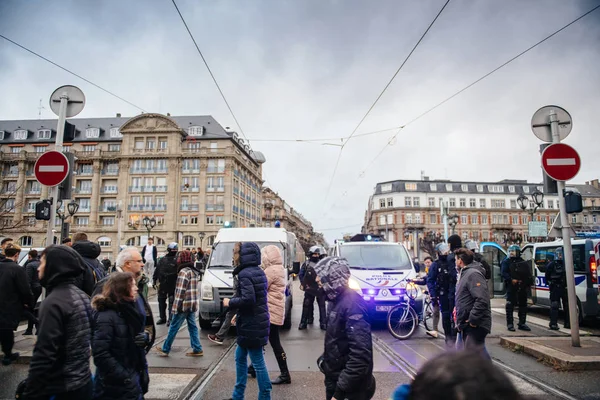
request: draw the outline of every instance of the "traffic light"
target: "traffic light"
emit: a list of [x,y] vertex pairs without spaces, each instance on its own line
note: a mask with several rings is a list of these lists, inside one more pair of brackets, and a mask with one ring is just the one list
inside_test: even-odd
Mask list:
[[69,163],[69,173],[63,182],[59,186],[58,200],[72,199],[73,172],[74,171],[75,161],[74,154],[70,152],[64,152],[63,154],[65,155]]
[[51,203],[52,204],[50,200],[43,200],[36,203],[35,212],[35,216],[36,220],[46,220],[46,221],[50,220],[51,207]]

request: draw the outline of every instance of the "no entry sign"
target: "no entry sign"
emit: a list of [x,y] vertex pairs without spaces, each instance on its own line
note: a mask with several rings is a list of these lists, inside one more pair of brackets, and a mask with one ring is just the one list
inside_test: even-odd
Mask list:
[[571,179],[576,176],[579,171],[581,164],[580,158],[575,149],[568,145],[560,143],[549,145],[542,153],[542,167],[548,176],[558,181],[566,181]]
[[45,153],[36,161],[34,169],[35,177],[42,185],[49,186],[56,186],[63,182],[69,173],[69,163],[67,158],[63,153],[56,151],[50,151]]

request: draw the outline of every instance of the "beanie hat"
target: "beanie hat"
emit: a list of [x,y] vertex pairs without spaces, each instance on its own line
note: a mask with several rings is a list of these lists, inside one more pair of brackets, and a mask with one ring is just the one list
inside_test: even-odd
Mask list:
[[462,247],[462,241],[460,236],[456,234],[454,234],[449,237],[448,238],[448,242],[450,246],[450,250],[453,251],[457,249]]

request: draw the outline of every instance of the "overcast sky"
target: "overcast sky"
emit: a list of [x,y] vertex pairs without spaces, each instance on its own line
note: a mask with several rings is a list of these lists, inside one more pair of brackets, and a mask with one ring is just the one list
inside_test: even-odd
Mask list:
[[[600,177],[598,164],[598,135],[600,131],[600,9],[403,130],[374,163],[370,163],[395,132],[353,138],[345,147],[328,197],[328,189],[340,147],[317,144],[257,141],[261,139],[302,139],[348,137],[445,1],[296,0],[208,1],[178,0],[178,4],[253,148],[262,151],[268,160],[264,167],[266,183],[326,234],[330,241],[345,232],[357,232],[362,224],[368,198],[377,182],[399,179],[419,179],[422,171],[433,179],[493,181],[509,178],[540,182],[539,141],[530,130],[531,115],[540,107],[551,103],[565,107],[573,117],[574,129],[566,141],[580,152],[583,168],[573,182],[579,183]],[[0,33],[45,56],[149,111],[179,115],[212,114],[220,124],[239,131],[205,68],[170,0],[39,1],[1,0],[0,5]],[[359,130],[358,134],[402,125],[569,22],[600,4],[599,0],[530,0],[482,1],[452,0],[442,15]],[[0,38],[0,119],[37,119],[39,99],[47,109],[49,95],[59,86],[71,83],[83,89],[88,102],[80,117],[135,116],[141,111],[111,96]],[[42,109],[42,118],[53,118],[52,112]]]

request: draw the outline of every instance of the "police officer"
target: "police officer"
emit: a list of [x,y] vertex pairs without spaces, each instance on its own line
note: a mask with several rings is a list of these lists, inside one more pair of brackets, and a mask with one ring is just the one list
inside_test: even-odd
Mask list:
[[309,258],[302,266],[299,272],[299,279],[301,284],[300,289],[304,291],[304,297],[301,321],[298,329],[302,330],[306,329],[308,325],[313,323],[314,313],[314,302],[316,298],[319,308],[320,330],[326,330],[326,309],[325,298],[319,289],[316,279],[317,275],[314,268],[319,261],[326,256],[324,249],[318,246],[312,246],[309,250]]
[[519,320],[518,325],[518,330],[528,331],[532,330],[526,325],[527,307],[527,289],[533,284],[533,278],[529,264],[522,259],[520,255],[520,248],[516,245],[511,245],[508,250],[509,256],[502,261],[501,266],[501,275],[506,284],[507,292],[506,311],[507,325],[508,331],[515,331],[513,313],[515,303],[518,303],[519,310],[518,313]]
[[440,310],[442,314],[442,324],[444,331],[446,344],[453,347],[456,336],[452,327],[451,314],[454,308],[454,298],[457,279],[457,272],[455,267],[451,261],[449,256],[450,248],[448,244],[441,243],[436,246],[437,260],[430,266],[427,278],[427,285],[432,301],[432,305],[439,304]]
[[564,326],[566,329],[570,329],[570,325],[567,290],[566,285],[566,271],[563,259],[564,251],[562,247],[558,247],[555,251],[555,259],[548,264],[546,268],[545,278],[550,290],[551,311],[550,316],[550,322],[549,326],[551,330],[560,330],[557,323],[558,319],[558,312],[562,298],[562,306],[565,313],[565,319]]
[[[157,321],[157,325],[165,324],[170,325],[172,305],[173,305],[177,278],[177,263],[178,245],[175,241],[168,245],[166,255],[158,260],[153,276],[153,286],[158,292],[159,314],[159,320]],[[169,318],[166,317],[167,313],[167,299],[169,303],[168,314]]]

